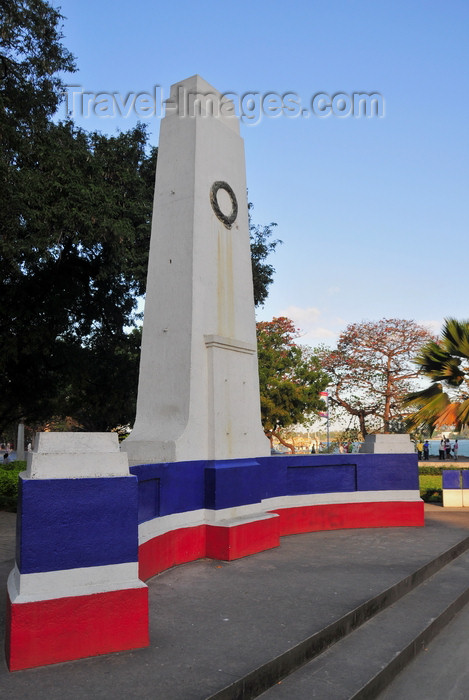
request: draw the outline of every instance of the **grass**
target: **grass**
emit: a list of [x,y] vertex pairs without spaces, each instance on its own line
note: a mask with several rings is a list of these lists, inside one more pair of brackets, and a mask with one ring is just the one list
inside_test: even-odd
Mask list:
[[420,495],[423,500],[427,502],[442,502],[442,478],[441,474],[419,474],[419,481]]

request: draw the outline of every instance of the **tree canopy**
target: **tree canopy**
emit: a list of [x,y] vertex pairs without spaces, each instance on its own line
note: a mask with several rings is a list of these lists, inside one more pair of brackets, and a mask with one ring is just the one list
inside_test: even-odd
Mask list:
[[427,329],[411,320],[397,319],[382,319],[378,321],[367,321],[348,325],[340,336],[336,349],[321,349],[321,365],[331,378],[329,389],[331,405],[357,419],[363,437],[372,432],[392,432],[394,423],[400,424],[405,413],[402,404],[403,396],[410,390],[411,382],[420,374],[412,360],[421,347],[433,337]]
[[253,209],[253,204],[249,203],[248,207],[249,213],[249,222],[251,246],[251,255],[253,279],[254,298],[255,306],[262,306],[268,295],[268,289],[272,282],[275,269],[267,260],[270,254],[275,251],[277,245],[283,242],[278,239],[270,240],[277,224],[273,222],[267,225],[261,226],[252,223],[251,213]]
[[257,322],[257,335],[262,421],[265,433],[271,440],[274,436],[283,444],[293,450],[294,446],[286,442],[282,435],[282,430],[292,425],[306,423],[313,412],[324,410],[325,405],[318,394],[327,386],[329,380],[326,374],[321,368],[318,360],[312,353],[311,349],[298,345],[295,341],[299,334],[292,321],[285,317],[279,317],[269,321]]
[[[61,14],[44,0],[0,0],[1,23],[0,44],[0,253],[2,276],[0,280],[0,322],[3,333],[0,360],[0,433],[23,418],[33,426],[57,416],[70,416],[86,430],[104,430],[133,421],[138,373],[140,331],[128,332],[137,319],[136,304],[145,291],[157,149],[149,147],[147,131],[141,124],[127,132],[111,136],[78,128],[70,121],[55,123],[52,118],[63,95],[62,75],[75,69],[74,59],[62,43]],[[262,304],[275,272],[266,259],[278,242],[269,240],[272,226],[258,227],[251,224],[255,302]]]
[[14,157],[17,151],[27,145],[24,141],[24,135],[34,135],[35,127],[44,125],[44,121],[54,114],[60,99],[63,87],[60,72],[74,72],[75,64],[73,56],[62,44],[62,15],[45,0],[0,0],[0,110],[2,125],[0,136],[3,146],[10,145],[10,152],[2,151],[2,158]]
[[431,380],[430,386],[423,390],[409,393],[405,398],[405,405],[415,410],[407,419],[412,427],[427,430],[431,433],[437,428],[445,426],[454,426],[458,431],[469,424],[469,322],[448,318],[445,322],[440,338],[430,341],[422,347],[414,361],[424,376]]
[[[0,399],[0,424],[22,418],[35,422],[49,418],[71,404],[77,367],[85,377],[95,363],[98,350],[101,355],[107,347],[109,365],[115,364],[115,352],[127,344],[125,329],[134,322],[137,296],[144,293],[156,150],[146,155],[147,135],[141,127],[115,137],[85,132],[68,123],[50,124],[43,130],[34,161],[22,164],[16,195],[21,202],[21,214],[15,231],[2,232],[1,256],[2,264],[0,319],[4,333],[3,351],[0,360],[0,373],[3,390]],[[96,405],[96,386],[92,395],[85,397],[82,383],[80,394],[89,408]],[[127,406],[123,394],[119,400],[122,407]]]

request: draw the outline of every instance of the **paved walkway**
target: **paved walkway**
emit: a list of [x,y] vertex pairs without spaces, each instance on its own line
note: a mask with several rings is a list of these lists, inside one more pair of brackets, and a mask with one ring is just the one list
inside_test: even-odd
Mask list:
[[[229,563],[204,559],[163,572],[149,582],[151,640],[150,648],[13,673],[8,673],[5,662],[0,659],[0,696],[14,700],[39,700],[101,698],[133,698],[157,700],[203,700],[299,642],[398,581],[469,535],[469,509],[444,509],[427,504],[425,528],[385,528],[311,533],[282,538],[282,547]],[[436,654],[437,658],[449,658],[446,649],[459,649],[459,662],[465,665],[461,670],[455,658],[449,682],[454,684],[443,692],[438,684],[442,668],[429,653],[443,638],[443,632],[394,683],[401,683],[397,690],[389,688],[383,696],[387,700],[437,700],[467,698],[467,683],[462,696],[457,675],[469,681],[467,658],[469,650],[466,628],[458,626],[459,615],[449,630],[445,647]],[[0,513],[0,587],[5,587],[7,576],[13,565],[14,514]],[[4,596],[0,595],[0,638],[4,628]],[[429,663],[413,675],[412,666],[429,658]]]
[[430,455],[429,460],[420,460],[418,463],[419,467],[427,466],[433,466],[446,468],[453,467],[458,467],[462,469],[467,469],[469,466],[469,457],[460,455],[457,460],[453,458],[443,460],[439,460],[438,456]]

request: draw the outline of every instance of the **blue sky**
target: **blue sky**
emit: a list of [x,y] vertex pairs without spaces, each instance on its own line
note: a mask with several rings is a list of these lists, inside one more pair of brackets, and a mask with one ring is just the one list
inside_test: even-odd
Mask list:
[[[271,260],[277,270],[268,300],[257,318],[265,320],[288,314],[304,332],[303,341],[311,345],[333,343],[348,323],[391,317],[413,319],[439,329],[444,317],[469,318],[467,298],[468,261],[469,139],[469,4],[464,0],[435,1],[325,0],[307,2],[254,0],[158,3],[153,1],[62,0],[52,3],[62,8],[64,43],[76,57],[79,71],[66,79],[89,93],[150,93],[157,84],[167,98],[171,84],[197,73],[222,92],[296,94],[311,116],[262,117],[256,125],[244,123],[241,129],[245,142],[249,198],[254,204],[254,223],[277,222],[276,236],[284,241]],[[311,115],[310,102],[316,93],[351,95],[358,92],[380,93],[384,100],[384,116],[368,118]],[[78,125],[112,134],[132,127],[137,119],[133,112],[127,117],[82,117],[76,108],[74,118]],[[158,143],[159,118],[148,119],[152,143]]]

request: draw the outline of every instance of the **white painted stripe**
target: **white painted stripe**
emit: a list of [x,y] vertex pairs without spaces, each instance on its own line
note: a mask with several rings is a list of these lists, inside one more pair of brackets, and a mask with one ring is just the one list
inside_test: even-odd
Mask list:
[[194,527],[206,524],[214,525],[222,521],[223,526],[227,526],[227,521],[234,521],[232,525],[237,525],[236,520],[240,518],[253,521],[272,510],[285,508],[304,507],[320,505],[333,505],[353,503],[388,502],[421,502],[419,490],[405,490],[385,491],[372,491],[344,492],[320,494],[292,495],[266,499],[259,503],[251,504],[218,510],[202,509],[164,516],[139,524],[139,545],[166,533],[184,528]]
[[210,523],[211,526],[215,527],[238,527],[238,526],[270,519],[279,517],[277,513],[267,513],[263,512],[255,515],[240,516],[233,518],[217,520],[216,522]]
[[254,518],[259,515],[265,513],[269,508],[265,506],[266,501],[262,501],[262,502],[240,506],[217,510],[208,509],[205,511],[206,515],[206,524],[215,524],[220,521],[233,520],[239,518]]
[[132,562],[113,565],[77,568],[57,571],[21,574],[16,565],[8,579],[8,592],[12,603],[23,603],[108,592],[116,590],[139,588],[147,586],[138,578],[138,563]]
[[296,495],[284,496],[276,498],[267,499],[262,502],[264,509],[269,510],[283,508],[322,505],[331,505],[352,503],[389,502],[406,502],[421,501],[419,491],[417,490],[407,490],[385,491],[381,490],[379,491],[365,491],[318,494]]
[[177,513],[166,516],[159,517],[140,524],[138,529],[139,535],[139,546],[147,541],[171,531],[189,527],[194,527],[206,524],[205,519],[205,509],[198,509],[200,510],[189,511],[182,513]]

